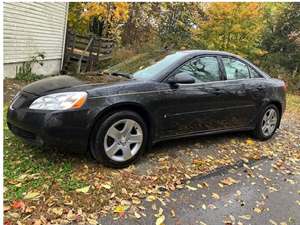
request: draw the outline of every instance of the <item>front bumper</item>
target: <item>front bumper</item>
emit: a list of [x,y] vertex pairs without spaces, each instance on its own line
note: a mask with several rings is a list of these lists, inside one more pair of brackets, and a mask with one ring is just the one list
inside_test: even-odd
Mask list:
[[9,129],[17,136],[35,145],[45,145],[58,147],[73,152],[83,152],[87,150],[90,131],[89,120],[89,110],[85,109],[64,111],[55,111],[33,110],[25,107],[25,108],[14,109],[10,107],[7,114],[7,120]]

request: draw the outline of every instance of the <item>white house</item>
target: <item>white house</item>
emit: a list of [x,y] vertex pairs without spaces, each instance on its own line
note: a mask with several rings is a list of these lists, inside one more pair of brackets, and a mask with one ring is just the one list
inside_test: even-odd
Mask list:
[[16,67],[22,64],[22,62],[30,60],[31,57],[43,53],[45,57],[43,66],[35,65],[33,68],[33,72],[44,75],[49,75],[58,74],[61,69],[64,52],[64,46],[67,23],[68,3],[62,2],[38,2],[26,3],[17,2],[13,3],[4,3],[4,56],[4,77],[15,77],[16,73]]

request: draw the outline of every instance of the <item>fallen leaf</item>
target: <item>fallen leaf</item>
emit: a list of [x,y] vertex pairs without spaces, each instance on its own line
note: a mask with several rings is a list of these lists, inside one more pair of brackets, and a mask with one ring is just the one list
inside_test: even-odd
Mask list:
[[135,217],[138,219],[142,218],[141,217],[141,216],[138,212],[134,212]]
[[108,190],[111,189],[111,185],[107,183],[106,184],[102,184],[101,186]]
[[197,189],[197,188],[187,185],[186,186],[189,190],[196,191]]
[[254,211],[259,214],[260,214],[262,210],[261,209],[256,207],[255,209],[254,207]]
[[247,139],[246,142],[247,145],[253,145],[255,142],[253,140],[249,139]]
[[12,208],[16,209],[20,209],[24,210],[25,208],[25,203],[23,201],[19,200],[18,201],[14,201],[12,205]]
[[165,220],[165,216],[163,215],[161,215],[161,216],[157,218],[156,223],[156,225],[162,225],[163,224]]
[[238,217],[245,220],[250,220],[251,219],[251,215],[247,215],[249,214],[240,216]]
[[216,205],[210,204],[209,203],[208,208],[212,209],[216,209],[218,207],[214,206]]
[[74,211],[70,210],[69,211],[67,215],[67,219],[71,221],[75,220],[76,218],[76,214],[72,212]]
[[4,212],[6,212],[10,210],[12,208],[9,206],[4,206],[3,209]]
[[274,220],[270,219],[269,222],[273,225],[278,225]]
[[39,197],[40,193],[38,192],[28,192],[24,197],[24,199],[33,199]]
[[156,198],[156,197],[152,195],[148,195],[150,196],[147,196],[146,201],[151,202],[157,199]]
[[273,187],[269,187],[270,192],[277,192],[279,190]]
[[89,218],[87,218],[88,223],[92,225],[97,225],[98,224],[97,220]]
[[241,195],[241,191],[239,190],[237,190],[235,195],[238,196],[240,196]]
[[75,191],[77,192],[86,193],[89,191],[90,186],[86,186],[86,187],[76,189]]
[[33,224],[34,225],[41,225],[42,223],[43,222],[39,219],[36,219]]
[[15,218],[19,218],[20,216],[20,214],[18,213],[13,212],[8,214],[10,215],[8,216]]
[[5,221],[4,219],[4,225],[11,225],[12,224],[10,220],[6,219]]
[[220,199],[220,196],[216,193],[212,193],[212,197],[216,199]]
[[159,217],[163,214],[163,210],[160,206],[159,211],[156,215],[155,213],[155,217]]
[[122,213],[126,211],[129,207],[130,206],[124,205],[119,205],[115,207],[114,210],[115,213]]
[[132,199],[132,203],[136,205],[141,204],[141,200],[135,197],[133,198]]
[[174,210],[171,210],[171,217],[175,217],[176,215]]
[[55,208],[50,209],[50,211],[58,216],[61,216],[63,213],[63,208],[59,207],[55,207]]
[[228,177],[224,179],[220,182],[224,185],[226,185],[230,186],[230,185],[238,183],[238,181],[230,177]]

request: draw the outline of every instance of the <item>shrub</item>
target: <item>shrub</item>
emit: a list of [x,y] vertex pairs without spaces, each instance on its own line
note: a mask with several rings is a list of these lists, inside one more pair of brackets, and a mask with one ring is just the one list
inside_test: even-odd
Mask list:
[[38,53],[38,55],[36,56],[32,56],[30,60],[28,61],[23,62],[21,66],[17,66],[16,71],[16,78],[17,80],[30,81],[34,81],[39,79],[43,76],[39,75],[38,75],[32,72],[32,66],[37,63],[38,64],[41,66],[43,66],[43,62],[42,61],[45,57],[43,53]]

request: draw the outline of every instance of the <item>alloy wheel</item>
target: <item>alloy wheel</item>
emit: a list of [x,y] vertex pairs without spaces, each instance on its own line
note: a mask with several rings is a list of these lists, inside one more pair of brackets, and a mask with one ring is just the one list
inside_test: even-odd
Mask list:
[[278,121],[278,117],[277,113],[274,108],[269,108],[265,113],[262,120],[262,131],[263,135],[268,136],[272,135],[276,127]]
[[123,119],[114,123],[107,131],[104,140],[104,149],[107,156],[111,159],[115,161],[122,162],[129,160],[137,154],[141,147],[143,142],[143,131],[140,125],[135,121],[131,119]]

